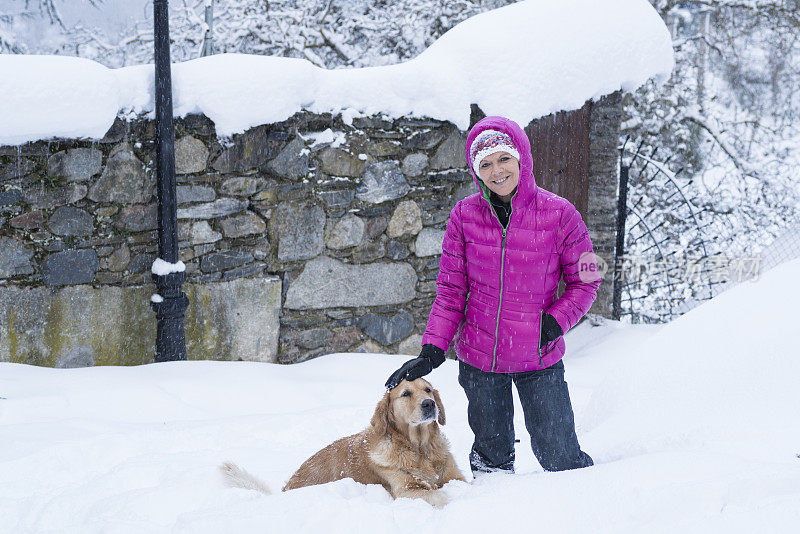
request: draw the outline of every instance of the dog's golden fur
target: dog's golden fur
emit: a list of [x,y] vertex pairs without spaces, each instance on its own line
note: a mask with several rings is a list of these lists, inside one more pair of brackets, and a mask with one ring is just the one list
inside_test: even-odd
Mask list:
[[[433,506],[440,507],[447,503],[447,497],[438,489],[451,480],[465,480],[455,462],[446,439],[440,432],[439,425],[445,425],[445,414],[439,394],[426,380],[420,378],[412,382],[404,381],[383,396],[376,408],[369,427],[357,434],[340,439],[324,448],[305,461],[284,486],[282,491],[349,478],[364,484],[381,484],[394,497],[422,498]],[[220,467],[229,485],[269,492],[265,485],[233,464],[227,463]],[[432,400],[437,408],[431,413],[429,402],[422,406],[425,400]]]

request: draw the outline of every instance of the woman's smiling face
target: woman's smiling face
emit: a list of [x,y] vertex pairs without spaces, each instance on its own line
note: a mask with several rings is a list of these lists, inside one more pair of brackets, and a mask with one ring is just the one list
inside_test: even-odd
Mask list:
[[489,155],[482,159],[479,165],[479,177],[488,188],[495,193],[506,202],[510,200],[511,196],[519,182],[520,169],[518,160],[507,152],[501,151]]

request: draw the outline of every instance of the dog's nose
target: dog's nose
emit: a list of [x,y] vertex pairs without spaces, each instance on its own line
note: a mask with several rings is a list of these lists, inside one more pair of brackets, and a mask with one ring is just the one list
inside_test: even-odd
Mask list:
[[422,401],[421,406],[423,412],[429,412],[435,410],[435,402],[430,399],[426,399]]

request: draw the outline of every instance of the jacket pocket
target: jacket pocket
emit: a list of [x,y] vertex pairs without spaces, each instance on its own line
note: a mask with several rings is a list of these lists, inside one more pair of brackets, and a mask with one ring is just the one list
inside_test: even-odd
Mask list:
[[[563,337],[563,333],[561,335],[552,340],[545,343],[541,348],[541,354],[543,355],[547,354],[554,349],[559,339]],[[541,339],[543,323],[543,318],[544,310],[540,310],[540,332],[539,334]]]

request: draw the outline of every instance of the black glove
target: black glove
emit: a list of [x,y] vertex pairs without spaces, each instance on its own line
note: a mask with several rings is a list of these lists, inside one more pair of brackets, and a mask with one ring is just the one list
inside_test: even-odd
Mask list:
[[556,339],[563,334],[563,332],[560,326],[553,316],[547,313],[543,313],[542,318],[542,326],[540,334],[540,348],[546,344]]
[[419,357],[410,360],[406,362],[388,378],[385,384],[386,388],[390,390],[397,386],[403,380],[412,381],[431,372],[433,368],[438,367],[445,360],[444,351],[440,348],[431,344],[427,344],[423,346]]

